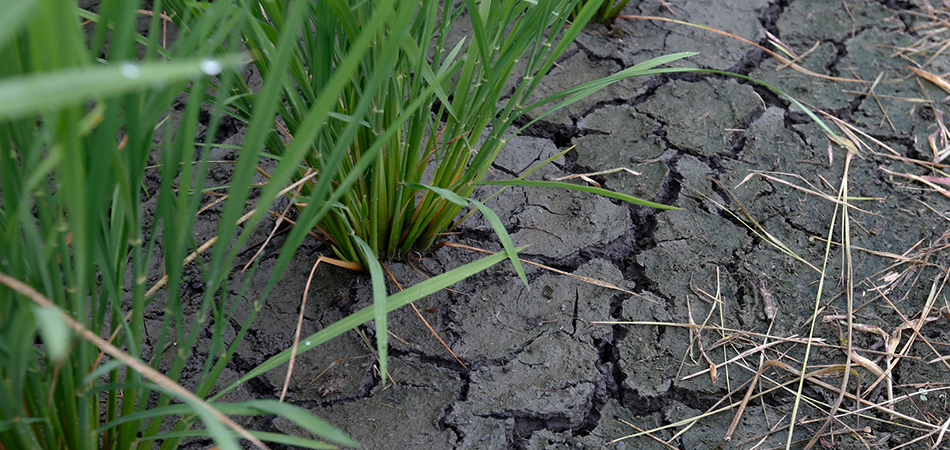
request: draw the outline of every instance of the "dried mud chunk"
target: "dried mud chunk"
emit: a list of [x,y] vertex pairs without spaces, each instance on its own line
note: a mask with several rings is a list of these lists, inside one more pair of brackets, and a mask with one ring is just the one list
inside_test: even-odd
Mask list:
[[605,188],[648,200],[658,194],[668,174],[668,167],[657,160],[666,149],[666,145],[658,135],[653,133],[661,127],[659,123],[643,114],[638,114],[634,108],[627,106],[606,106],[584,117],[577,125],[587,134],[572,141],[576,145],[577,157],[576,164],[587,172],[617,171],[600,175],[598,180],[602,179]]
[[510,236],[516,246],[531,244],[523,253],[536,254],[557,258],[563,258],[587,246],[605,244],[621,236],[626,230],[629,219],[629,211],[626,206],[613,204],[609,199],[591,194],[574,192],[568,192],[563,189],[538,188],[527,192],[529,197],[525,211],[517,216],[519,230]]
[[[454,448],[455,436],[451,430],[436,428],[446,406],[457,398],[460,381],[458,374],[450,370],[419,362],[410,358],[390,357],[388,366],[396,385],[376,386],[369,396],[341,402],[337,401],[307,402],[303,404],[317,403],[322,405],[307,408],[311,414],[324,419],[350,436],[359,440],[362,448],[377,449]],[[288,420],[278,417],[273,422],[278,431],[293,435],[308,435],[300,427]],[[329,395],[326,400],[337,400]]]
[[323,397],[343,391],[346,385],[346,380],[342,376],[332,375],[326,379],[318,386],[317,390],[320,394]]
[[645,113],[662,123],[668,140],[675,147],[697,151],[707,155],[718,153],[728,149],[738,123],[759,108],[764,108],[764,103],[751,87],[729,80],[707,79],[696,83],[677,81],[669,85],[660,87],[653,98],[637,106],[637,110]]
[[[601,26],[594,26],[594,32],[583,33],[577,41],[585,50],[595,56],[603,58],[618,58],[628,67],[651,58],[678,52],[698,52],[698,54],[684,60],[676,61],[670,65],[725,69],[736,66],[752,48],[744,42],[705,30],[677,24],[646,20],[621,20],[614,21],[614,26],[622,27],[619,31]],[[670,8],[674,11],[676,19],[711,27],[731,33],[753,41],[758,41],[765,37],[760,20],[761,13],[768,5],[768,0],[755,0],[739,2],[725,2],[713,0],[681,0],[674,2],[650,0],[632,2],[623,10],[623,14],[671,17]],[[618,38],[609,35],[618,35],[622,30],[622,35]]]
[[[903,136],[917,134],[918,142],[926,142],[927,129],[931,131],[935,123],[930,107],[901,100],[898,98],[916,98],[924,95],[920,90],[920,86],[911,79],[906,79],[909,72],[903,65],[906,61],[901,58],[890,58],[894,47],[906,47],[910,43],[906,36],[887,33],[879,30],[869,30],[847,41],[848,54],[838,64],[838,68],[845,68],[870,82],[881,76],[878,83],[874,88],[875,97],[864,97],[853,118],[856,125],[866,132],[876,135],[886,135]],[[946,93],[934,87],[930,92],[931,98],[940,98]],[[945,58],[936,58],[933,62],[943,65],[949,64]],[[867,87],[854,86],[846,89],[865,92]],[[927,69],[935,73],[945,73],[935,65]],[[922,86],[931,87],[930,82],[925,82]]]
[[[841,91],[843,89],[860,89],[861,85],[851,85],[847,83],[837,83],[833,81],[797,71],[791,68],[778,69],[782,63],[777,60],[771,58],[764,61],[750,73],[750,77],[773,86],[791,96],[814,107],[826,110],[837,110],[847,107],[854,97]],[[834,44],[829,42],[822,42],[817,48],[802,59],[798,64],[812,73],[829,76],[828,66],[837,56],[837,50]],[[807,46],[795,47],[794,50],[803,54],[811,48],[812,42]],[[793,111],[802,112],[796,106]]]
[[[678,20],[704,25],[755,41],[765,37],[759,19],[762,10],[768,7],[768,0],[757,0],[738,2],[723,2],[715,0],[687,0],[668,3],[676,13]],[[671,31],[665,42],[666,52],[696,51],[700,54],[689,58],[686,63],[704,67],[729,68],[739,62],[751,49],[749,45],[736,39],[693,27],[674,25],[667,28]],[[728,12],[722,13],[723,8],[728,8]],[[656,11],[662,15],[667,15],[666,12]],[[653,2],[644,2],[645,4],[657,4]]]
[[[619,292],[558,274],[544,273],[531,281],[532,289],[526,290],[517,278],[508,277],[502,282],[486,286],[475,295],[460,298],[451,307],[452,331],[457,334],[460,343],[453,348],[456,353],[470,360],[510,358],[531,342],[545,342],[555,339],[552,335],[563,335],[586,345],[594,352],[590,339],[606,339],[612,331],[610,326],[591,327],[590,322],[609,318],[612,298]],[[574,274],[618,285],[625,289],[632,289],[632,283],[623,281],[621,271],[607,261],[595,259],[577,269]],[[533,329],[525,330],[527,323],[538,324]]]
[[602,376],[594,365],[597,360],[597,350],[591,346],[577,341],[563,333],[549,333],[531,343],[510,362],[501,367],[484,367],[472,372],[469,399],[456,404],[455,411],[466,411],[476,416],[487,417],[507,416],[532,418],[545,421],[549,428],[573,428],[581,425],[591,407],[596,387]]
[[794,47],[798,44],[810,46],[817,40],[831,40],[841,36],[850,36],[852,31],[871,25],[875,25],[894,15],[894,12],[875,2],[860,1],[838,2],[830,2],[826,0],[796,0],[781,15],[776,25],[781,33],[780,37],[783,42]]
[[[525,136],[510,136],[507,140],[492,165],[501,168],[510,173],[519,175],[553,155],[559,151],[555,144],[549,139],[538,138]],[[555,165],[564,165],[564,159],[562,155],[548,164],[549,169]],[[500,176],[499,179],[509,179],[511,176]]]

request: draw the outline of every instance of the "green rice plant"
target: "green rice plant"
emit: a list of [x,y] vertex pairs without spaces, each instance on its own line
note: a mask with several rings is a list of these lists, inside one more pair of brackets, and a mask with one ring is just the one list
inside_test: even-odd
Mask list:
[[[601,3],[593,19],[602,23],[610,22],[617,17],[629,1],[630,0],[608,0]],[[574,14],[577,15],[586,4],[592,2],[582,1],[575,6]]]
[[[284,25],[286,32],[267,49],[269,73],[262,91],[242,100],[242,107],[254,109],[221,213],[220,229],[208,255],[197,255],[202,243],[195,241],[193,227],[207,187],[206,178],[214,136],[240,85],[237,70],[246,60],[239,37],[253,22],[246,3],[222,0],[207,4],[154,1],[148,36],[139,35],[135,27],[139,3],[122,0],[102,0],[97,14],[76,9],[73,0],[0,0],[0,145],[0,433],[0,448],[64,448],[75,449],[176,447],[185,437],[211,436],[221,448],[236,449],[239,436],[261,445],[264,440],[312,448],[357,444],[322,421],[293,406],[266,399],[227,403],[206,400],[306,231],[295,229],[287,240],[266,289],[254,301],[254,309],[230,342],[223,338],[243,292],[230,293],[232,263],[274,199],[280,197],[309,145],[290,146],[281,158],[252,210],[247,207],[254,175],[279,102],[308,2],[295,2]],[[338,73],[325,78],[297,131],[303,143],[320,133],[326,116],[351,80],[349,72],[370,50],[371,37],[402,22],[415,8],[399,6],[400,14],[366,16],[348,54],[337,62]],[[245,430],[226,416],[278,414],[331,443]],[[334,186],[327,176],[314,185],[298,220],[312,227],[333,206],[352,179]],[[184,315],[181,294],[186,257],[197,257],[204,288],[196,314]],[[169,50],[160,46],[162,10],[178,12],[173,20],[183,32]],[[146,340],[146,308],[162,311],[157,340]],[[177,384],[188,363],[202,368],[191,393]],[[160,125],[169,123],[175,102],[184,104],[178,123],[159,132],[160,144],[152,144]],[[191,353],[199,338],[210,332],[211,340],[206,358]],[[204,107],[209,117],[203,140],[197,139],[199,117]],[[143,191],[149,170],[161,175],[159,185]],[[146,227],[145,199],[155,201],[150,226]],[[481,269],[504,259],[504,255],[472,263]],[[432,283],[413,291],[420,296],[445,286]],[[395,1],[379,1],[379,9],[394,11]],[[162,282],[148,287],[145,281],[161,276]],[[355,117],[366,116],[368,108],[353,110]],[[353,139],[337,141],[345,150]],[[155,296],[161,283],[168,287]],[[87,36],[81,26],[93,27]]]
[[[299,354],[372,319],[375,323],[380,372],[385,377],[388,344],[386,314],[393,309],[451,285],[507,258],[526,282],[516,250],[497,215],[470,196],[504,144],[507,130],[524,114],[550,107],[523,127],[622,78],[667,71],[656,66],[690,55],[685,53],[654,59],[603,79],[581,85],[529,104],[531,93],[598,7],[591,3],[572,24],[566,18],[577,1],[537,2],[465,1],[457,9],[454,2],[397,0],[362,2],[331,0],[318,2],[261,1],[244,4],[252,19],[242,28],[243,40],[265,82],[259,94],[236,80],[239,89],[219,88],[208,102],[226,107],[251,127],[244,149],[254,153],[264,143],[279,164],[260,198],[273,199],[289,176],[306,182],[296,202],[301,211],[277,259],[274,272],[259,298],[265,298],[309,231],[316,226],[333,242],[338,257],[359,263],[373,275],[374,306],[345,318],[310,338]],[[387,295],[379,259],[405,256],[411,250],[429,247],[466,207],[478,208],[494,226],[505,251],[455,269],[396,295]],[[164,4],[177,23],[204,14],[207,4],[169,0]],[[245,381],[291,358],[299,350],[294,344],[212,398],[217,398]],[[585,190],[655,207],[664,206],[596,188],[556,183],[567,188]],[[450,31],[463,20],[472,24],[473,33],[448,48]],[[247,186],[253,167],[240,165],[232,186]],[[287,133],[259,134],[265,124]],[[551,183],[514,180],[511,184],[547,185]],[[516,84],[511,89],[505,86],[515,73]],[[223,224],[238,218],[225,212]]]
[[[351,71],[352,82],[343,89],[335,107],[325,115],[326,125],[317,136],[304,142],[311,148],[297,177],[316,170],[321,176],[304,188],[305,193],[327,179],[337,187],[362,165],[367,167],[317,226],[329,239],[338,258],[368,265],[370,259],[404,258],[410,251],[428,248],[455,223],[502,148],[516,120],[530,113],[535,116],[524,128],[545,115],[624,78],[662,72],[658,65],[689,55],[677,54],[648,61],[604,79],[592,81],[537,101],[530,101],[542,78],[599,9],[601,2],[585,2],[572,22],[567,19],[579,4],[577,0],[451,2],[427,0],[411,3],[416,10],[403,18],[402,27],[384,29],[371,38],[369,53]],[[339,71],[340,63],[360,42],[362,23],[378,14],[393,14],[377,2],[328,1],[310,4],[300,44],[295,52],[279,112],[279,123],[295,146],[301,139],[300,128],[325,81]],[[256,24],[248,28],[246,42],[262,75],[273,73],[267,51],[283,33],[290,3],[261,1],[254,10]],[[268,141],[269,152],[279,156],[286,154],[287,144],[275,133]],[[337,167],[341,142],[353,142]],[[239,107],[237,113],[246,119],[257,113],[250,108]],[[500,221],[491,221],[509,249]],[[464,26],[471,27],[467,36],[451,37]],[[624,200],[659,207],[663,206],[624,196]],[[380,68],[391,71],[382,79],[373,78]],[[368,106],[366,117],[355,111]],[[366,156],[376,157],[367,166]]]

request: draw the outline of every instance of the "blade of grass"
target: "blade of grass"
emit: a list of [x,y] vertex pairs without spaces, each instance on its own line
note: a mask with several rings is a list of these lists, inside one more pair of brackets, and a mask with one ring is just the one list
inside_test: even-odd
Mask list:
[[516,272],[526,288],[530,289],[524,270],[513,243],[502,222],[495,212],[479,201],[469,198],[465,198],[449,190],[428,185],[413,183],[406,183],[406,185],[418,189],[427,189],[432,191],[449,201],[457,205],[464,207],[469,206],[469,202],[479,211],[483,214],[492,226],[500,240],[510,261],[512,262]]
[[[821,300],[824,293],[824,284],[831,252],[831,242],[839,211],[848,209],[836,205],[828,229],[828,239],[826,243],[819,281],[809,329],[809,342],[806,346],[802,364],[802,374],[807,369],[812,347],[810,340],[814,335],[815,328],[821,309]],[[791,447],[803,389],[805,380],[803,375],[799,380],[795,396],[786,445],[787,448]],[[847,165],[842,179],[842,183],[839,189],[839,199],[846,202],[847,196]],[[847,365],[850,369],[851,339],[849,339]],[[839,406],[843,396],[844,388],[835,404]],[[842,221],[848,216],[845,211],[842,215]],[[850,161],[850,151],[846,161]],[[834,414],[837,409],[833,409],[830,414]],[[845,381],[849,378],[846,372]]]
[[386,311],[387,293],[383,270],[373,251],[365,241],[354,235],[353,237],[363,255],[370,273],[374,299],[373,310],[376,334],[378,359],[380,366],[380,376],[382,385],[386,384],[388,345],[387,309]]
[[499,180],[497,181],[480,181],[473,184],[480,185],[526,186],[539,187],[553,187],[591,193],[610,198],[612,198],[626,202],[660,209],[677,210],[682,209],[674,206],[660,204],[644,200],[621,193],[600,188],[563,182],[530,180]]
[[0,15],[0,42],[4,42],[21,30],[29,21],[29,18],[39,4],[37,0],[4,0],[0,2],[0,11],[3,11],[3,15]]
[[121,63],[107,66],[79,68],[0,81],[0,120],[20,118],[44,109],[73,105],[88,99],[120,95],[142,87],[149,87],[157,83],[173,83],[211,74],[217,75],[221,70],[242,66],[245,57],[237,55],[212,59],[205,58],[165,63]]

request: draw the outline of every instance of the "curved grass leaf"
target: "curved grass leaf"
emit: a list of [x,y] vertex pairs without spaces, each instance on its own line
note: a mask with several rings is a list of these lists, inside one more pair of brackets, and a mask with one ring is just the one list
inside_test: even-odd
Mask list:
[[[280,433],[256,431],[249,431],[251,435],[265,442],[277,443],[296,447],[314,449],[337,449],[338,445],[329,444],[314,440]],[[149,436],[147,440],[143,439],[144,442],[159,440],[178,439],[192,437],[207,437],[207,432],[203,430],[190,430],[186,431],[177,431]],[[234,437],[239,437],[235,432]]]
[[[229,416],[246,416],[279,415],[322,439],[342,445],[351,446],[358,446],[357,442],[327,422],[311,414],[299,407],[291,404],[274,400],[266,399],[262,400],[252,400],[235,403],[208,403],[220,412]],[[99,427],[95,432],[100,433],[125,423],[167,417],[192,415],[196,412],[193,406],[186,404],[171,404],[122,416]],[[198,430],[185,433],[197,433],[182,436],[208,436],[207,431]],[[151,439],[160,439],[160,436],[151,436]],[[228,429],[234,438],[238,436]],[[171,437],[166,434],[165,438]]]
[[236,433],[232,433],[204,404],[199,403],[190,398],[186,398],[182,399],[190,406],[191,406],[202,420],[206,428],[206,432],[215,442],[217,448],[224,450],[242,450],[237,441]]
[[602,13],[601,18],[602,22],[616,17],[629,1],[630,0],[622,0],[616,1],[614,5],[608,9],[609,4],[615,0],[608,0],[601,8]]
[[695,69],[663,68],[656,68],[661,65],[698,54],[697,52],[681,52],[650,59],[623,70],[615,74],[560,91],[525,107],[523,112],[529,112],[562,98],[567,98],[531,120],[519,129],[519,133],[544,117],[576,102],[614,83],[625,79],[639,76],[652,75],[669,72],[690,71]]
[[28,116],[44,109],[73,105],[94,98],[100,98],[120,95],[142,87],[178,82],[208,75],[216,75],[223,70],[241,66],[246,56],[232,55],[213,59],[195,59],[165,63],[122,63],[106,66],[77,68],[0,80],[0,121]]
[[15,421],[15,423],[24,425],[31,424],[47,422],[49,419],[41,418],[19,418],[14,421],[12,420],[6,420],[0,421],[0,432],[4,432],[12,428]]
[[39,3],[37,0],[2,0],[0,3],[0,11],[4,11],[0,16],[0,43],[4,43],[12,36],[28,23],[30,16]]
[[383,270],[372,249],[367,243],[354,234],[352,236],[363,256],[364,266],[370,272],[373,291],[373,309],[377,343],[378,360],[380,367],[381,384],[385,385],[386,381],[388,349],[388,336],[386,303],[387,293]]
[[44,345],[50,359],[54,361],[59,361],[61,357],[67,353],[71,336],[70,330],[66,325],[57,311],[51,308],[47,308],[33,304],[33,311],[35,319],[40,328]]
[[463,207],[469,206],[469,202],[473,205],[482,213],[492,226],[499,238],[503,246],[508,257],[511,261],[516,271],[526,288],[530,289],[523,267],[508,233],[500,219],[494,211],[479,201],[469,198],[463,197],[450,190],[422,184],[414,183],[403,183],[407,186],[417,189],[427,189],[439,195],[448,201]]
[[529,186],[538,187],[555,187],[591,193],[627,202],[660,209],[664,209],[677,210],[682,208],[673,206],[660,204],[644,200],[621,193],[591,186],[580,185],[563,182],[526,180],[503,180],[501,181],[484,181],[476,182],[477,185]]
[[274,414],[289,420],[300,426],[307,431],[329,441],[348,446],[358,446],[357,442],[328,423],[297,406],[274,400],[268,400],[252,400],[239,403],[237,406],[251,408],[267,414]]

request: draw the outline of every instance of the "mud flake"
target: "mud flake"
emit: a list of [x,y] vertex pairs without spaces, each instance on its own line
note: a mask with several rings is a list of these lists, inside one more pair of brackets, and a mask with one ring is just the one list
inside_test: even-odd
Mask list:
[[[586,135],[573,139],[577,153],[577,165],[589,172],[605,171],[620,168],[627,168],[640,174],[636,175],[624,171],[601,175],[607,188],[642,198],[651,198],[658,192],[668,173],[667,167],[656,159],[662,155],[666,148],[665,143],[653,132],[659,128],[659,123],[628,106],[606,106],[583,118],[578,125],[582,130],[587,131]],[[645,165],[645,161],[655,161]]]
[[[517,278],[508,278],[503,282],[487,286],[474,296],[464,298],[452,307],[453,331],[459,336],[460,346],[454,350],[464,358],[497,360],[510,357],[523,349],[524,358],[529,358],[532,347],[524,347],[535,339],[534,345],[553,339],[552,335],[564,335],[585,343],[592,349],[589,336],[604,338],[610,331],[610,327],[591,328],[589,322],[609,319],[611,298],[619,292],[560,275],[544,273],[532,281],[533,290],[525,290]],[[576,274],[605,281],[629,289],[633,286],[623,281],[619,270],[607,261],[594,260],[576,270]],[[526,331],[525,324],[538,325]],[[575,330],[575,308],[577,313]],[[548,363],[542,360],[539,365]]]
[[538,254],[555,258],[562,258],[590,245],[604,244],[622,235],[626,229],[629,218],[629,211],[626,206],[613,204],[608,198],[585,193],[567,192],[562,189],[539,188],[529,192],[529,204],[524,212],[517,216],[520,229],[511,235],[513,241],[516,246],[531,244],[523,253]]
[[[640,415],[650,410],[649,399],[654,398],[668,391],[672,385],[672,376],[667,373],[670,367],[677,367],[673,360],[666,358],[658,362],[656,356],[662,349],[657,348],[656,343],[657,336],[655,327],[647,326],[636,326],[631,328],[622,342],[618,344],[621,368],[626,375],[623,384],[625,389],[632,391],[640,400],[640,407],[645,407],[647,411],[641,410],[637,411]],[[671,366],[664,366],[663,362],[675,364]],[[652,405],[658,407],[659,403]]]
[[676,169],[682,177],[682,184],[688,188],[686,195],[692,197],[698,198],[703,198],[702,202],[706,204],[705,208],[712,210],[716,207],[708,202],[720,200],[719,195],[712,190],[712,184],[710,180],[712,173],[711,168],[697,158],[691,155],[685,155],[678,160]]
[[321,397],[325,397],[343,391],[347,383],[345,378],[337,375],[331,375],[326,379],[317,387],[317,391],[320,393]]
[[[600,411],[601,416],[595,429],[587,436],[574,439],[577,444],[590,446],[580,448],[607,448],[618,450],[630,450],[634,449],[657,450],[670,448],[657,441],[653,437],[666,440],[673,436],[671,429],[659,430],[650,434],[654,437],[644,436],[627,439],[608,446],[608,443],[623,436],[627,436],[636,432],[628,423],[642,430],[649,430],[663,426],[656,415],[635,416],[631,411],[624,407],[615,399],[609,399]],[[600,440],[604,444],[600,447],[592,446]]]
[[[768,189],[760,177],[752,177],[741,187],[736,188],[752,169],[798,173],[802,171],[804,161],[820,164],[827,162],[827,153],[817,150],[803,140],[800,135],[784,126],[786,113],[777,107],[770,107],[754,122],[746,130],[746,143],[739,160],[726,160],[722,163],[727,169],[721,180],[738,195],[748,193],[759,194]],[[761,187],[757,189],[748,188],[749,183]]]
[[677,81],[659,88],[654,97],[637,106],[637,110],[645,113],[663,123],[669,143],[677,147],[694,150],[708,155],[724,151],[728,148],[734,129],[738,122],[765,104],[751,87],[729,80],[707,79],[696,83]]
[[[309,408],[310,412],[326,420],[351,436],[358,437],[363,448],[452,448],[456,439],[450,430],[438,430],[436,426],[444,407],[456,398],[460,384],[459,376],[452,371],[425,364],[411,359],[390,357],[390,371],[397,383],[384,389],[378,385],[369,397],[356,399],[347,402]],[[294,435],[307,435],[300,427],[283,418],[276,418],[274,422],[275,427],[282,432]],[[413,374],[411,380],[403,374]],[[398,419],[394,421],[394,414],[398,415]]]
[[469,400],[456,404],[456,411],[467,410],[477,416],[501,416],[528,417],[546,421],[563,429],[579,426],[589,410],[600,374],[594,365],[597,360],[596,350],[592,347],[574,340],[564,333],[550,333],[532,342],[509,363],[502,367],[488,366],[472,372]]
[[[501,167],[513,174],[520,174],[558,152],[557,148],[551,140],[524,136],[513,136],[508,138],[498,156],[493,163],[496,167]],[[554,160],[551,164],[563,165],[563,156]]]
[[[914,98],[922,95],[917,85],[906,78],[909,72],[902,64],[902,59],[890,57],[891,49],[910,45],[906,36],[887,33],[880,30],[869,30],[852,39],[847,42],[848,54],[838,64],[839,69],[856,74],[871,83],[881,74],[881,79],[875,87],[876,98],[868,96],[863,99],[854,117],[856,123],[864,130],[876,135],[912,135],[919,131],[923,131],[933,125],[936,121],[921,116],[920,111],[932,112],[927,106],[909,103],[895,98]],[[936,98],[942,97],[946,93],[935,90],[929,94]],[[868,87],[850,87],[851,90],[865,92]],[[942,73],[939,69],[932,67],[927,70]],[[917,138],[926,143],[926,135]],[[934,61],[944,62],[946,58],[938,58]]]
[[875,2],[859,1],[849,1],[846,8],[843,2],[830,2],[823,0],[797,0],[787,7],[776,24],[781,34],[780,38],[785,43],[794,47],[799,44],[810,46],[817,40],[830,40],[843,36],[849,36],[853,29],[857,30],[870,25],[877,24],[894,15],[892,11]]
[[455,412],[446,421],[448,425],[464,430],[465,433],[455,447],[447,447],[459,450],[480,450],[484,449],[499,450],[507,448],[508,436],[513,433],[516,421],[512,418],[499,419],[488,417],[473,416],[469,411]]
[[[599,34],[581,41],[582,45],[597,56],[619,58],[628,66],[641,62],[648,58],[677,52],[692,51],[700,54],[672,64],[677,66],[729,68],[737,64],[749,50],[749,46],[737,40],[699,29],[675,24],[668,24],[642,20],[622,21],[618,23],[625,31],[620,43]],[[690,0],[671,2],[648,0],[635,5],[627,5],[626,14],[669,17],[669,7],[673,8],[677,19],[714,27],[756,41],[764,37],[759,19],[762,10],[768,6],[768,1],[762,0],[724,3],[712,0]]]
[[[723,437],[728,428],[731,417],[727,414],[720,414],[699,421],[681,436],[683,448],[719,448],[724,441]],[[689,407],[681,403],[674,401],[666,412],[666,417],[669,422],[676,422],[701,416],[704,412]]]

